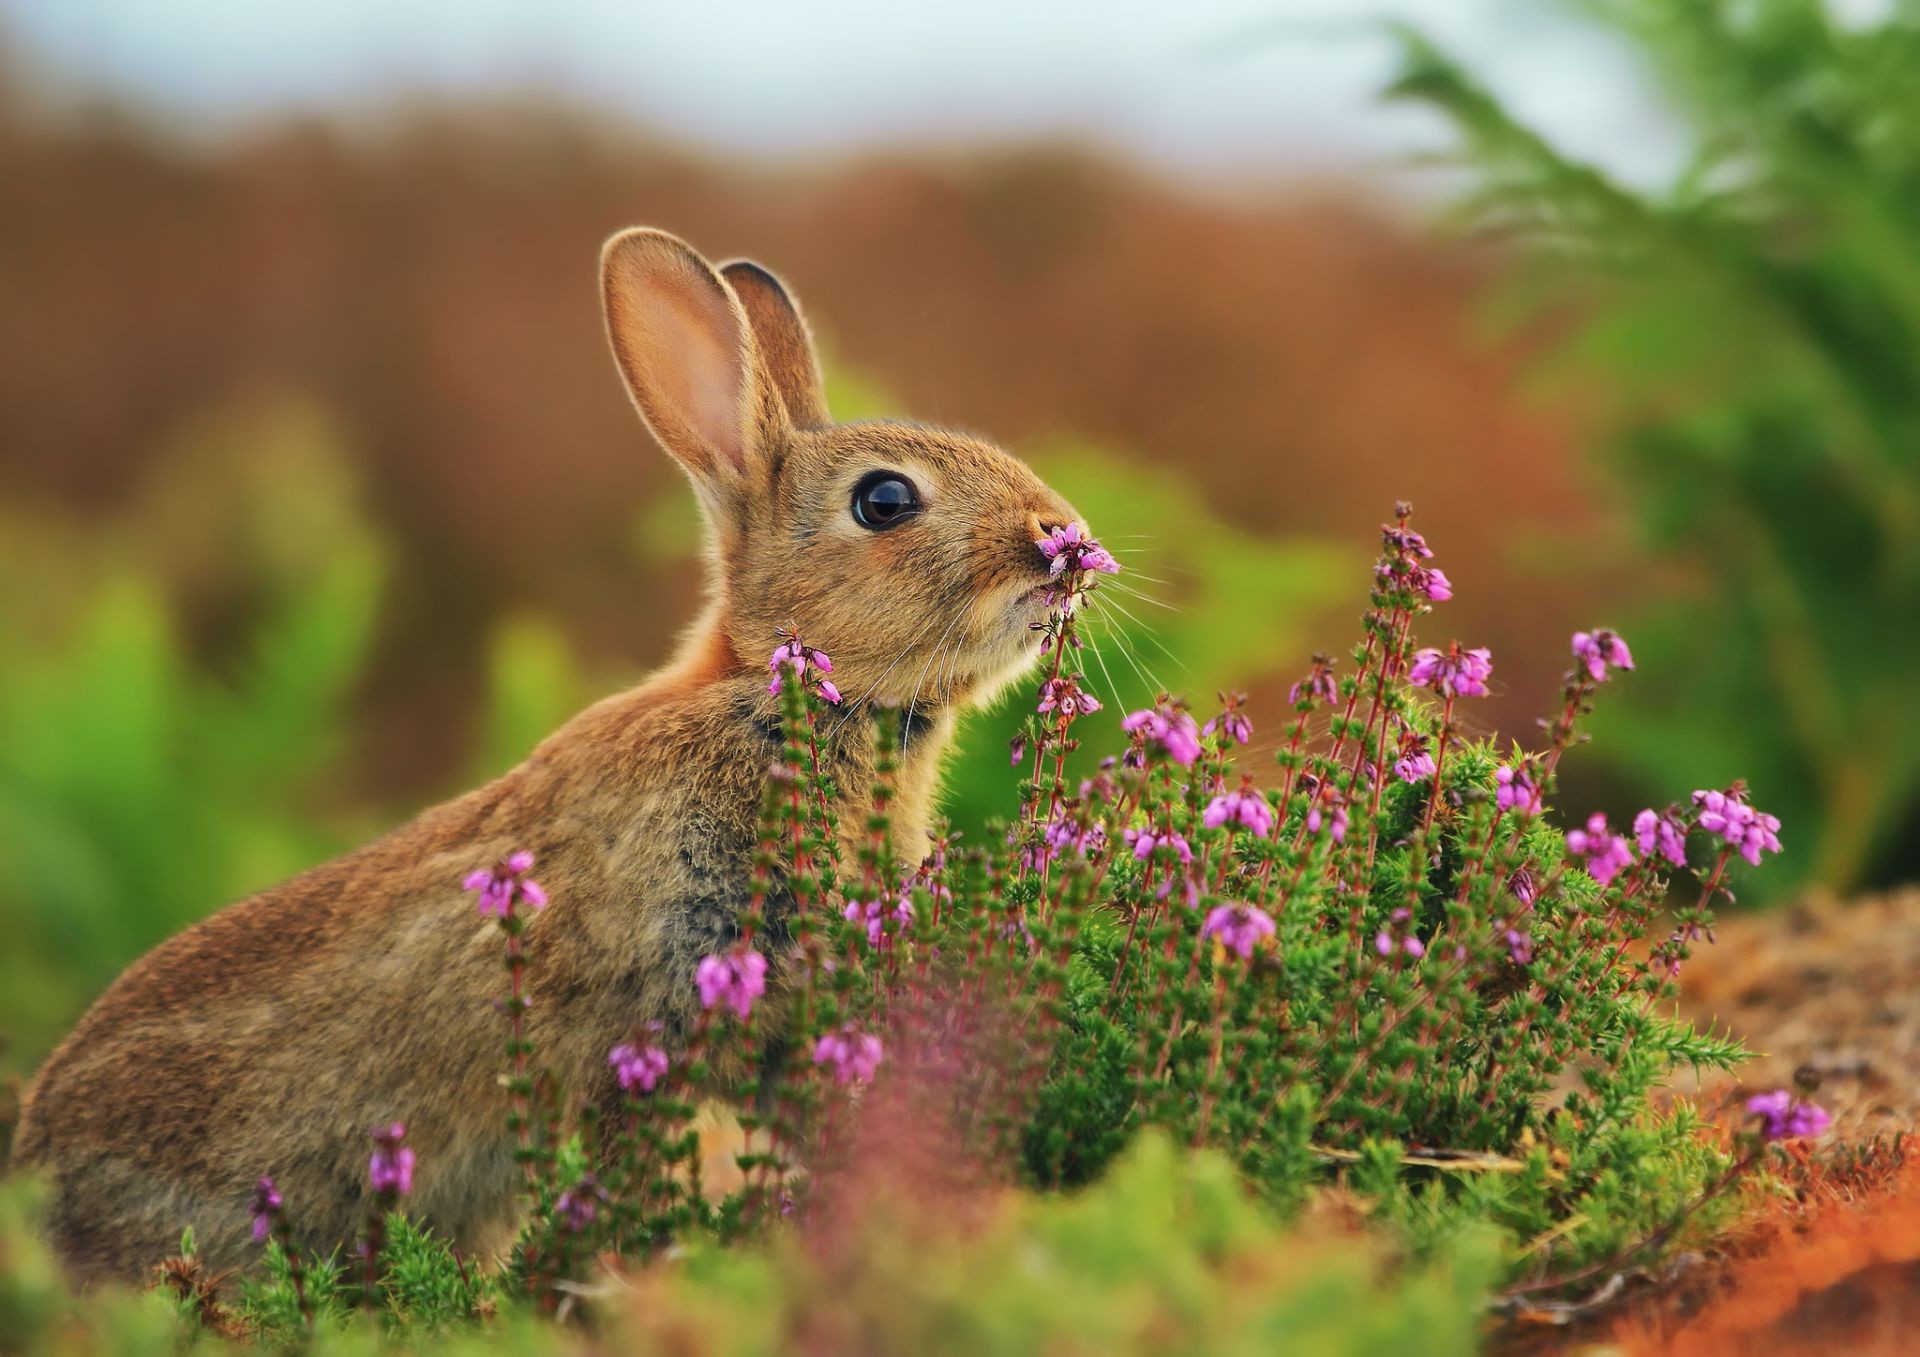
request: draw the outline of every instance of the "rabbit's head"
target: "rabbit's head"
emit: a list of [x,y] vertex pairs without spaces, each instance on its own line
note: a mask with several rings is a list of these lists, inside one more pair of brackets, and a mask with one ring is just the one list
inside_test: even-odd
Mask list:
[[847,699],[935,707],[983,701],[1036,658],[1049,568],[1035,541],[1075,516],[1072,509],[1017,458],[981,440],[938,429],[897,422],[832,423],[808,329],[793,297],[771,273],[743,260],[716,270],[677,237],[637,228],[612,237],[602,253],[602,284],[610,340],[629,392],[656,438],[691,477],[706,519],[713,597],[710,614],[741,663],[763,663],[785,626],[832,655],[836,684]]

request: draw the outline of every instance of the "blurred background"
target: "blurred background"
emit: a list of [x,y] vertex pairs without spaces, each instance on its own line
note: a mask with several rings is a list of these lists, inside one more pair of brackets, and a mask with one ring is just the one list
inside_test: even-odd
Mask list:
[[[1499,683],[1478,728],[1524,742],[1553,705],[1572,629],[1611,623],[1632,640],[1640,672],[1608,688],[1594,744],[1564,765],[1568,807],[1623,813],[1744,775],[1787,828],[1771,891],[1852,893],[1920,874],[1920,724],[1911,717],[1920,615],[1920,19],[1913,4],[1800,0],[1403,0],[1362,21],[1340,1],[904,6],[873,0],[616,6],[577,0],[256,6],[233,0],[0,0],[0,1034],[0,1069],[28,1070],[116,970],[183,923],[344,848],[517,759],[572,710],[657,664],[696,606],[693,501],[632,414],[604,348],[593,274],[600,240],[635,222],[674,229],[713,257],[755,256],[794,284],[826,348],[837,415],[905,414],[985,432],[1025,455],[1082,507],[1135,571],[1093,681],[1116,713],[1165,684],[1209,707],[1218,688],[1245,688],[1270,739],[1312,651],[1352,646],[1378,523],[1405,497],[1457,588],[1424,639],[1491,645]],[[953,814],[967,826],[1008,808],[1005,713],[977,721],[954,779]]]

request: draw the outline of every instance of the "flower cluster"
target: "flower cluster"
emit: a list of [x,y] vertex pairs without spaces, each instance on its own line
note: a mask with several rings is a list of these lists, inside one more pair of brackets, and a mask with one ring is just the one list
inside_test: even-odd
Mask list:
[[651,1093],[666,1076],[670,1068],[670,1059],[664,1050],[653,1044],[640,1045],[623,1043],[612,1048],[608,1055],[608,1063],[614,1070],[619,1087],[626,1093]]
[[476,870],[464,878],[463,887],[477,895],[477,909],[482,916],[506,919],[513,915],[516,904],[523,903],[535,911],[545,908],[549,900],[541,885],[527,876],[535,861],[532,852],[521,850],[512,853],[492,868]]
[[[1134,749],[1143,755],[1156,753],[1182,767],[1191,767],[1201,754],[1200,732],[1191,716],[1183,709],[1169,700],[1151,708],[1134,711],[1121,721],[1122,730],[1134,738]],[[1137,758],[1133,760],[1136,767],[1142,759]]]
[[791,678],[829,704],[838,705],[843,699],[834,682],[826,677],[833,669],[832,661],[825,651],[805,644],[795,629],[787,628],[780,631],[781,640],[770,656],[768,667],[772,675],[767,688],[768,694],[779,695],[787,678]]
[[1728,791],[1701,790],[1693,793],[1693,801],[1698,810],[1698,827],[1721,838],[1729,849],[1737,853],[1752,865],[1759,865],[1763,852],[1779,853],[1782,846],[1777,834],[1781,823],[1775,816],[1758,811],[1746,803],[1742,789],[1736,787]]
[[1091,574],[1118,573],[1120,568],[1116,559],[1075,521],[1054,528],[1035,542],[1039,550],[1049,561],[1049,575],[1056,579],[1068,573]]
[[395,1198],[407,1195],[412,1191],[415,1157],[413,1149],[404,1143],[407,1132],[404,1124],[397,1121],[372,1131],[375,1148],[369,1160],[368,1176],[370,1186],[376,1195]]
[[1607,681],[1610,670],[1631,670],[1635,667],[1627,644],[1616,632],[1603,628],[1593,632],[1576,632],[1572,638],[1571,648],[1576,660],[1587,672],[1593,682],[1599,683]]
[[1250,959],[1255,948],[1262,940],[1276,935],[1276,923],[1272,917],[1257,907],[1242,902],[1218,906],[1209,913],[1202,927],[1202,936],[1216,939],[1226,949],[1244,960]]
[[257,1182],[250,1209],[252,1238],[257,1242],[265,1242],[273,1232],[280,1218],[284,1200],[272,1177],[262,1176]]
[[750,1016],[755,1000],[765,993],[765,981],[768,965],[766,957],[756,950],[748,949],[704,957],[697,966],[695,978],[702,1006],[710,1010],[717,1005],[731,1008],[742,1021]]
[[1569,831],[1566,836],[1567,847],[1571,853],[1583,859],[1587,872],[1597,881],[1605,885],[1634,862],[1632,850],[1626,837],[1611,832],[1605,813],[1595,812],[1589,818],[1584,828]]
[[1772,1142],[1787,1139],[1812,1138],[1822,1134],[1831,1123],[1831,1115],[1823,1108],[1810,1102],[1793,1098],[1787,1090],[1782,1089],[1749,1097],[1746,1103],[1747,1112],[1759,1119],[1759,1133],[1763,1141]]
[[1444,651],[1429,646],[1415,653],[1408,677],[1410,682],[1419,687],[1427,687],[1444,696],[1487,696],[1490,691],[1488,683],[1492,670],[1491,651],[1483,646],[1464,650],[1456,640]]
[[849,1023],[838,1030],[824,1034],[815,1042],[812,1054],[812,1063],[830,1070],[837,1084],[870,1083],[883,1059],[883,1044],[878,1036],[858,1030]]

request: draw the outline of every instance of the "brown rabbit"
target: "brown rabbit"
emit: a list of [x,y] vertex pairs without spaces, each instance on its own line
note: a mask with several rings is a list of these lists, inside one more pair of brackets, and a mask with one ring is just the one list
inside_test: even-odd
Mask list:
[[717,270],[672,235],[636,228],[613,237],[600,260],[606,322],[620,372],[648,427],[691,477],[706,518],[709,598],[671,663],[636,688],[588,708],[499,780],[433,809],[378,841],[220,912],[155,949],[116,980],[39,1072],[24,1099],[17,1154],[52,1179],[48,1234],[78,1279],[140,1277],[192,1226],[210,1268],[245,1266],[255,1255],[247,1207],[257,1177],[275,1175],[295,1233],[321,1249],[349,1238],[365,1216],[369,1128],[402,1119],[420,1164],[409,1209],[465,1251],[497,1251],[516,1228],[516,1173],[502,1110],[501,942],[461,880],[518,849],[531,849],[552,904],[530,924],[530,986],[541,1056],[576,1094],[605,1089],[608,1049],[643,1020],[685,1023],[696,1007],[696,962],[731,943],[747,893],[757,803],[778,726],[767,660],[787,624],[830,654],[847,709],[822,754],[849,806],[869,799],[874,712],[907,708],[896,825],[901,845],[923,842],[957,708],[984,701],[1034,661],[1048,565],[1035,541],[1073,511],[1014,456],[967,436],[901,422],[832,425],[806,324],[773,274],[745,261]]

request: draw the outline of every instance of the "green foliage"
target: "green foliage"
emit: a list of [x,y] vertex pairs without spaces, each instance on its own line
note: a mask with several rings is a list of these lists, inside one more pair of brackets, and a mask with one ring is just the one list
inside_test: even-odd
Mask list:
[[[125,530],[115,535],[42,518],[0,522],[0,549],[10,562],[11,587],[0,596],[0,642],[10,658],[0,669],[0,853],[9,862],[0,889],[9,945],[0,953],[0,1027],[34,1055],[129,958],[222,903],[336,852],[369,826],[328,804],[345,738],[345,705],[368,653],[382,576],[382,553],[362,525],[323,424],[304,406],[276,403],[239,408],[194,434],[196,454],[185,475],[206,497],[187,501],[170,481],[156,485]],[[154,580],[170,571],[202,568],[181,556],[205,551],[248,584],[232,605],[256,619],[243,649],[196,664],[184,624]]]
[[[641,1271],[600,1301],[593,1334],[539,1323],[523,1308],[502,1301],[484,1322],[440,1328],[449,1297],[461,1299],[458,1261],[425,1238],[405,1266],[421,1280],[394,1287],[389,1308],[373,1319],[351,1310],[329,1291],[311,1338],[297,1325],[277,1253],[269,1255],[265,1280],[248,1282],[231,1314],[237,1326],[274,1345],[299,1346],[322,1357],[388,1350],[544,1354],[686,1351],[754,1357],[795,1350],[994,1354],[1311,1351],[1333,1355],[1477,1352],[1481,1306],[1495,1271],[1491,1240],[1471,1231],[1420,1267],[1393,1266],[1380,1248],[1360,1238],[1285,1230],[1244,1193],[1231,1166],[1218,1156],[1177,1153],[1162,1139],[1148,1136],[1095,1189],[1068,1197],[997,1195],[972,1202],[952,1219],[881,1201],[849,1232],[824,1243],[777,1238],[765,1250],[703,1247]],[[15,1181],[0,1190],[0,1325],[10,1353],[142,1357],[216,1346],[167,1299],[103,1290],[78,1300],[67,1291],[28,1226],[29,1186]]]
[[1452,121],[1479,186],[1463,204],[1467,219],[1518,241],[1528,264],[1527,309],[1551,312],[1563,336],[1559,366],[1603,399],[1609,461],[1650,549],[1687,567],[1672,599],[1631,628],[1637,653],[1672,678],[1600,723],[1607,749],[1667,783],[1710,786],[1740,772],[1767,786],[1797,843],[1774,887],[1811,879],[1840,891],[1912,875],[1911,829],[1920,813],[1920,725],[1910,715],[1920,636],[1905,620],[1920,614],[1920,254],[1920,108],[1909,94],[1920,34],[1909,6],[1871,23],[1841,23],[1820,0],[1609,1],[1584,8],[1634,42],[1692,133],[1693,157],[1671,183],[1639,190],[1567,155],[1515,119],[1484,87],[1418,34],[1402,32],[1403,65],[1393,93],[1434,106]]

